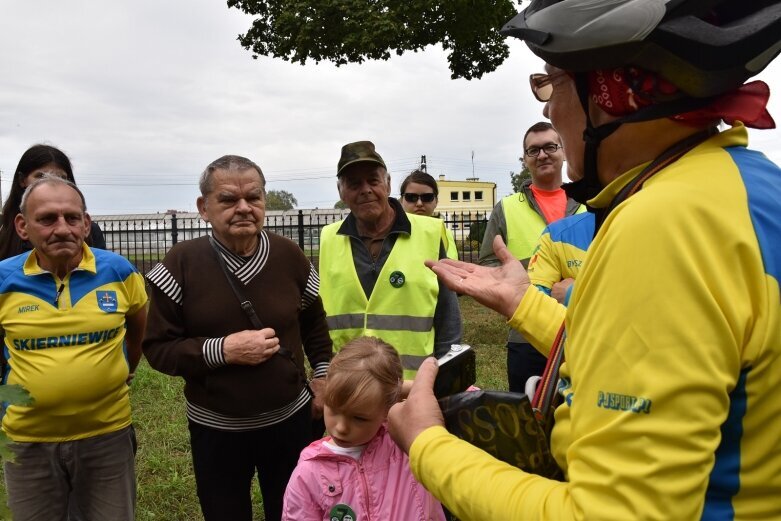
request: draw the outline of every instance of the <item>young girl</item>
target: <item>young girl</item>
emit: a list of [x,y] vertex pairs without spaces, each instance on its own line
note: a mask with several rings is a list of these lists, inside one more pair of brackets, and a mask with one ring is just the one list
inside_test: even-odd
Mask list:
[[324,418],[329,436],[314,442],[302,451],[298,464],[290,479],[284,498],[283,520],[300,521],[427,520],[443,521],[445,517],[440,503],[415,480],[410,470],[407,456],[392,440],[385,426],[389,408],[401,398],[402,369],[399,357],[393,347],[377,338],[361,337],[346,344],[331,362],[327,375],[324,394]]

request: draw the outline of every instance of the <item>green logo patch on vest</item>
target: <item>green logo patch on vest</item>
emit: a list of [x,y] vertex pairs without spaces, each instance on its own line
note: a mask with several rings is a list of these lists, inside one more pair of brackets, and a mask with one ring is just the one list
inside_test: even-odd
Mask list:
[[389,278],[390,283],[393,287],[398,288],[402,287],[405,283],[405,275],[400,271],[393,271]]
[[350,506],[343,504],[338,504],[333,507],[329,513],[329,517],[330,521],[358,521],[355,513]]

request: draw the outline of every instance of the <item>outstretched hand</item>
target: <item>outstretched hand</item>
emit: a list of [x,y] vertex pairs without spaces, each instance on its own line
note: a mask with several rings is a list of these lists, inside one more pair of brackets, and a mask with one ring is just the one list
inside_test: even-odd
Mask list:
[[392,437],[399,447],[408,454],[413,442],[421,432],[432,426],[444,426],[444,420],[437,400],[434,395],[433,386],[438,370],[435,358],[428,358],[420,365],[408,397],[405,401],[393,405],[389,412],[389,430]]
[[513,315],[530,284],[529,278],[521,263],[511,254],[498,234],[494,239],[493,246],[495,254],[502,264],[500,267],[486,267],[464,262],[447,259],[436,261],[426,261],[425,263],[443,282],[451,290],[471,296],[480,303],[500,313],[509,319]]

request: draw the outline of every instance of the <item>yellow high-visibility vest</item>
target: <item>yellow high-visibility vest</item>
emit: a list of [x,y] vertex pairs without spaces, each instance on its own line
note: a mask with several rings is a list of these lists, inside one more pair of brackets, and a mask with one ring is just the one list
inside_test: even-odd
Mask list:
[[447,257],[454,260],[459,260],[457,247],[454,236],[452,230],[446,227],[445,229],[446,233],[446,236],[448,240],[447,251]]
[[338,352],[345,343],[359,336],[375,336],[392,345],[401,356],[405,379],[412,379],[424,359],[433,354],[435,333],[433,323],[439,288],[436,275],[423,264],[425,259],[438,259],[445,227],[441,220],[407,214],[411,227],[411,234],[399,234],[391,252],[381,270],[369,300],[365,295],[354,266],[350,237],[336,234],[343,221],[325,226],[321,232],[319,268],[320,276],[320,293],[325,309],[334,352]]
[[[507,228],[507,248],[517,259],[522,260],[530,258],[543,230],[547,224],[544,219],[531,205],[523,191],[504,197],[501,201]],[[581,213],[587,210],[585,205],[580,205],[574,213]]]

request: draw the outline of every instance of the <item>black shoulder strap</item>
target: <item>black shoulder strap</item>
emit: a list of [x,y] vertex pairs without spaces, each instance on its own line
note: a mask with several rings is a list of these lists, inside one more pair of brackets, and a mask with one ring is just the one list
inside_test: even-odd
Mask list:
[[[254,307],[250,301],[246,296],[238,284],[235,277],[230,272],[221,253],[216,241],[212,236],[208,238],[219,263],[232,290],[239,302],[242,310],[249,320],[254,328],[258,330],[263,329],[264,325],[260,320],[255,311]],[[280,345],[278,353],[288,358],[292,359],[292,353],[284,347]]]
[[243,311],[250,321],[253,327],[257,329],[263,329],[263,325],[256,313],[252,304],[238,285],[235,278],[229,271],[224,259],[216,242],[212,236],[208,238],[219,263],[233,292],[237,298]]

